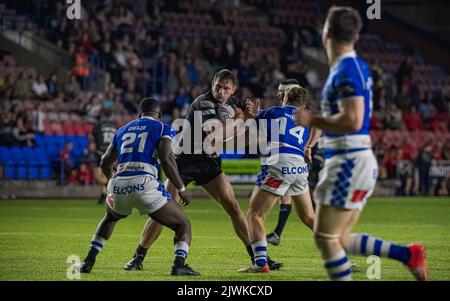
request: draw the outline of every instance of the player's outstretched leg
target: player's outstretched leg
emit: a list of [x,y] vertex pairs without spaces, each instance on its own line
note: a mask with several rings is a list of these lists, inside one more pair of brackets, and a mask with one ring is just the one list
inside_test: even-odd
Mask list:
[[[212,181],[202,186],[209,195],[221,205],[230,217],[235,231],[238,236],[244,244],[252,262],[254,262],[254,253],[250,241],[247,222],[244,214],[242,211],[236,198],[232,187],[227,177],[222,173]],[[268,256],[268,263],[271,270],[280,269],[283,265],[282,263],[272,260]]]
[[384,257],[396,260],[401,262],[407,266],[417,281],[426,281],[428,278],[428,270],[426,264],[426,256],[424,246],[420,244],[400,245],[368,235],[364,233],[351,233],[348,237],[346,245],[346,250],[349,255],[355,255],[366,256],[375,255],[380,257]]
[[276,227],[275,227],[274,231],[267,235],[267,242],[275,246],[280,244],[281,240],[281,236],[284,229],[284,228],[292,209],[291,200],[290,196],[282,196],[280,199],[280,206],[278,219]]
[[314,227],[314,238],[316,245],[319,249],[324,262],[324,266],[330,279],[337,281],[347,281],[352,280],[352,275],[351,264],[348,259],[346,252],[341,243],[341,236],[349,222],[353,212],[350,210],[324,205],[319,205],[317,208],[317,215]]
[[179,205],[175,201],[170,201],[158,210],[150,214],[150,217],[159,223],[168,227],[175,232],[175,256],[174,263],[172,267],[171,275],[177,276],[182,275],[188,275],[197,276],[201,274],[195,271],[185,263],[187,258],[191,239],[191,226],[188,219]]
[[90,248],[88,254],[83,263],[81,263],[78,267],[81,273],[89,273],[92,269],[95,263],[96,257],[103,247],[106,242],[110,237],[113,231],[115,225],[117,221],[121,219],[127,217],[113,212],[107,207],[106,213],[98,225],[95,233],[92,239],[90,244]]
[[353,227],[356,223],[360,215],[360,211],[354,211],[351,216],[341,238],[341,242],[349,255],[368,256],[375,255],[396,260],[401,262],[407,266],[415,278],[420,281],[428,280],[428,270],[426,264],[425,248],[420,244],[400,245],[374,237],[364,233],[351,233]]
[[264,221],[267,215],[270,211],[278,198],[278,196],[270,192],[263,190],[259,187],[255,187],[251,197],[249,209],[247,215],[248,226],[249,226],[250,237],[252,241],[251,245],[254,253],[254,264],[248,268],[240,269],[239,272],[256,273],[266,273],[270,271],[270,268],[268,263],[267,248],[267,243],[265,234]]

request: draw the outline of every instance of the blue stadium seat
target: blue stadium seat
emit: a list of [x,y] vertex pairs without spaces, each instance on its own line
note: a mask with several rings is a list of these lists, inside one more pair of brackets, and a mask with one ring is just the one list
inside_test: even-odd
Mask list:
[[38,135],[40,134],[36,135],[35,135],[34,139],[35,141],[35,145],[39,147],[41,147],[45,145],[45,142],[44,135]]
[[12,159],[9,148],[7,147],[0,147],[0,164],[4,165],[5,164],[9,163],[13,160]]
[[28,179],[33,180],[35,180],[39,178],[39,168],[36,166],[29,166],[28,169]]
[[46,166],[42,166],[40,169],[40,173],[39,178],[44,180],[48,180],[51,179],[51,167],[47,165]]
[[16,169],[17,175],[16,173],[16,178],[19,179],[23,180],[27,179],[27,168],[26,166],[21,164],[22,165],[17,165]]
[[14,179],[15,177],[15,166],[11,164],[7,164],[9,165],[5,165],[4,170],[4,178],[7,179]]
[[21,165],[25,165],[25,158],[23,153],[23,149],[19,147],[11,147],[10,150],[12,161],[17,164]]

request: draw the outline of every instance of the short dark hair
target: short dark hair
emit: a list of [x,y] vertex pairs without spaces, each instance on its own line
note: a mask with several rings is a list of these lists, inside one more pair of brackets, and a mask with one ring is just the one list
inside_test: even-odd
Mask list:
[[282,81],[281,80],[280,85],[299,85],[299,82],[295,79],[287,79]]
[[150,98],[144,98],[140,101],[139,105],[139,109],[140,113],[153,113],[151,112],[157,113],[161,111],[160,105],[159,103],[156,99],[152,98],[148,97]]
[[327,15],[328,27],[328,33],[331,39],[339,43],[347,43],[354,42],[358,33],[362,30],[362,20],[360,15],[358,11],[350,7],[344,6],[332,6],[329,10]]
[[237,84],[237,80],[235,75],[231,70],[227,69],[222,69],[215,74],[213,78],[213,82],[215,82],[217,80],[221,81],[226,80],[230,80],[235,87]]

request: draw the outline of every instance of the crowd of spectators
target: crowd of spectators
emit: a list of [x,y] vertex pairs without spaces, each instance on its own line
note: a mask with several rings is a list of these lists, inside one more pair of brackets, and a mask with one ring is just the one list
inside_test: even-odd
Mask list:
[[[168,123],[177,118],[185,116],[189,104],[200,94],[208,90],[211,78],[215,71],[225,67],[233,70],[239,78],[239,95],[244,98],[261,98],[264,107],[276,104],[276,89],[279,82],[286,78],[295,78],[311,91],[311,100],[318,102],[324,78],[305,59],[302,50],[306,47],[321,48],[321,23],[315,20],[297,27],[283,21],[283,11],[276,11],[269,23],[249,20],[238,8],[200,0],[202,13],[200,17],[178,2],[157,0],[111,1],[92,1],[82,9],[83,21],[67,20],[62,1],[49,1],[41,13],[51,16],[42,27],[46,38],[66,51],[73,60],[73,68],[65,75],[53,73],[45,77],[32,69],[17,66],[10,55],[4,55],[0,67],[6,72],[0,72],[1,121],[0,130],[2,145],[33,145],[33,135],[45,132],[45,119],[59,120],[62,113],[68,113],[71,120],[95,123],[101,112],[102,102],[113,102],[114,119],[119,125],[132,118],[136,111],[136,105],[144,91],[159,98],[163,105],[164,121]],[[372,70],[374,85],[372,125],[374,148],[380,167],[380,179],[402,179],[402,194],[430,193],[430,183],[425,179],[432,162],[450,159],[449,113],[450,109],[450,82],[440,90],[424,89],[417,76],[420,65],[415,53],[405,48],[394,71],[383,63],[361,51],[361,55],[367,59]],[[89,57],[96,57],[103,61],[108,77],[102,92],[85,91],[84,83],[90,72]],[[280,30],[284,36],[267,44],[251,37],[242,38],[240,25],[245,21],[262,30]],[[173,22],[183,22],[183,15],[201,28],[208,26],[220,29],[220,34],[202,35],[202,31],[184,32]],[[320,6],[314,5],[310,8],[312,16],[320,13]],[[435,186],[438,191],[432,193],[445,193],[446,183]],[[81,175],[83,184],[93,180]]]

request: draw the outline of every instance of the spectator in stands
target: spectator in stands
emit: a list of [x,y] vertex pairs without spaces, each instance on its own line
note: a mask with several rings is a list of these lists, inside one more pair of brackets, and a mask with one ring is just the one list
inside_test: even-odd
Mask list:
[[429,128],[429,124],[431,120],[432,114],[432,107],[428,98],[429,97],[424,97],[419,104],[419,108],[418,110],[421,116],[422,122],[423,120],[424,126],[425,128]]
[[84,32],[82,35],[82,37],[80,43],[80,47],[86,55],[91,55],[95,54],[95,51],[90,38],[90,34],[93,34],[93,29],[91,26],[91,30],[88,34],[88,32]]
[[233,37],[231,34],[228,34],[222,46],[221,53],[221,57],[220,61],[223,65],[228,67],[232,66],[236,66],[235,65],[237,61],[239,50],[238,50]]
[[439,108],[434,104],[432,104],[431,109],[431,115],[430,126],[431,130],[435,132],[439,131],[441,132],[446,131],[448,130],[449,114],[447,110],[439,110]]
[[14,144],[21,147],[30,146],[32,145],[33,137],[34,139],[34,134],[29,132],[25,127],[25,122],[24,118],[17,118],[14,125],[12,129],[12,134],[14,138]]
[[384,110],[382,109],[378,110],[374,110],[371,119],[371,129],[374,130],[382,130],[383,128],[383,123],[382,116],[384,116]]
[[412,131],[419,130],[423,129],[422,119],[415,106],[412,106],[409,110],[409,111],[404,113],[403,116],[404,122],[408,131]]
[[387,179],[392,179],[396,178],[396,174],[397,162],[399,158],[399,153],[398,149],[394,146],[391,146],[387,153],[384,157],[384,161],[383,164],[387,174]]
[[415,195],[414,186],[414,166],[412,162],[412,161],[407,160],[405,161],[401,161],[401,162],[398,173],[399,173],[399,177],[401,184],[400,189],[401,190],[397,192],[397,195],[406,196],[410,196]]
[[66,99],[72,100],[74,99],[80,94],[81,90],[80,84],[77,81],[75,75],[71,74],[69,77],[69,81],[68,82],[65,86],[64,91],[64,95]]
[[402,86],[398,87],[400,88],[400,92],[397,96],[396,103],[398,107],[401,111],[405,111],[411,107],[412,105],[412,100],[410,96],[409,76],[405,76]]
[[167,85],[167,92],[170,93],[174,93],[178,90],[179,86],[179,81],[178,77],[176,73],[176,64],[174,63],[170,63],[168,66]]
[[44,109],[44,105],[40,102],[31,113],[31,115],[32,129],[35,134],[40,134],[44,133],[45,128],[44,127],[44,122],[46,114],[45,115]]
[[432,146],[429,144],[425,144],[424,148],[423,148],[418,157],[418,163],[417,163],[419,171],[420,183],[420,189],[421,195],[425,195],[425,196],[429,195],[430,189],[430,176],[429,174],[431,166],[432,160]]
[[55,73],[51,73],[47,81],[47,88],[49,96],[54,97],[57,95],[60,90],[57,74]]
[[414,58],[411,56],[407,56],[403,62],[402,62],[397,71],[396,76],[397,83],[397,87],[401,87],[405,78],[406,77],[411,75],[414,69]]
[[14,145],[15,143],[15,139],[13,133],[13,125],[12,114],[9,112],[4,111],[0,111],[0,146],[5,146],[10,147]]
[[383,124],[385,129],[397,130],[401,129],[403,123],[402,116],[402,111],[398,108],[394,102],[390,102],[386,111],[385,110],[385,115],[383,119]]
[[44,79],[44,76],[42,75],[38,75],[37,80],[35,80],[33,81],[31,89],[34,97],[37,99],[43,99],[41,100],[47,99],[49,98],[48,89]]
[[178,92],[178,94],[175,99],[174,104],[175,108],[173,109],[178,111],[177,113],[173,112],[174,118],[174,119],[179,118],[183,118],[187,115],[187,110],[192,100],[187,94],[185,88],[181,87]]
[[99,118],[102,107],[102,102],[99,96],[99,95],[94,93],[91,97],[89,102],[86,106],[85,110],[87,114],[86,119],[86,121],[92,123],[96,123],[98,118]]
[[94,184],[93,183],[93,178],[94,180],[92,169],[85,163],[81,163],[77,173],[77,179],[79,183],[85,186]]
[[86,54],[83,47],[79,46],[74,56],[74,61],[73,74],[76,78],[82,90],[86,89],[85,84],[85,80],[90,74],[90,68],[87,55]]
[[296,30],[292,33],[291,37],[286,44],[284,48],[286,52],[286,58],[288,62],[295,62],[301,59],[302,54],[301,53],[302,43],[300,39],[300,35],[298,31]]
[[[69,178],[72,174],[73,167],[74,167],[73,163],[72,154],[71,154],[73,147],[73,143],[69,141],[67,141],[64,147],[61,151],[59,155],[60,161],[60,165],[61,163],[66,178]],[[76,176],[76,170],[75,172],[75,178]]]
[[446,143],[443,147],[442,150],[443,156],[443,160],[447,160],[450,161],[450,139],[447,139]]
[[25,71],[22,71],[19,76],[14,86],[14,91],[13,96],[18,98],[21,99],[26,99],[30,97],[31,96],[31,92],[30,88],[31,86],[28,75],[27,75]]

